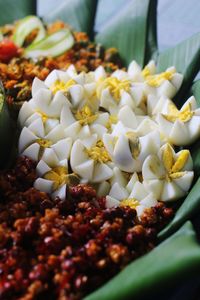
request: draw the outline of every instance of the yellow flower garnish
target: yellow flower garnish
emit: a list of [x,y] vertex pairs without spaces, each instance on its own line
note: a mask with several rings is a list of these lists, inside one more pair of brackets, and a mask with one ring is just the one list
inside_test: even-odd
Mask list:
[[192,112],[191,109],[191,104],[189,103],[186,105],[182,111],[179,111],[173,103],[170,103],[168,109],[169,107],[169,114],[163,114],[164,118],[171,122],[176,122],[174,121],[179,120],[183,122],[186,122],[190,121],[194,114],[193,110]]
[[51,116],[50,116],[39,110],[35,110],[35,111],[42,119],[43,123],[44,123],[49,119],[58,119],[58,118]]
[[163,163],[165,168],[167,172],[166,178],[169,180],[179,178],[185,175],[185,171],[181,171],[187,162],[187,161],[189,157],[189,150],[182,150],[175,162],[174,160],[173,153],[171,148],[169,144],[168,143],[164,150],[162,156]]
[[144,68],[143,73],[143,75],[145,78],[147,84],[151,86],[156,87],[160,86],[165,80],[171,80],[175,72],[175,70],[171,71],[166,71],[159,74],[154,75],[150,75],[150,73],[147,67],[146,71]]
[[107,129],[111,129],[112,124],[116,124],[118,120],[118,119],[116,115],[109,115],[109,118],[107,123],[106,126]]
[[142,70],[142,74],[144,78],[145,77],[146,79],[146,77],[151,75],[150,70],[147,66]]
[[130,80],[125,80],[127,79],[120,80],[114,77],[109,77],[104,80],[100,80],[97,86],[97,95],[99,99],[101,95],[101,94],[104,89],[109,88],[110,92],[116,101],[117,103],[118,101],[119,103],[121,90],[128,92],[130,91],[131,84]]
[[185,165],[189,157],[189,150],[182,150],[176,161],[172,167],[172,173],[176,173],[180,171]]
[[106,149],[102,140],[98,140],[100,141],[97,141],[96,145],[92,147],[92,148],[88,150],[88,148],[86,151],[89,157],[95,161],[95,162],[104,163],[111,161],[110,155],[109,154]]
[[62,81],[58,80],[56,80],[50,88],[50,89],[53,93],[54,94],[58,91],[67,92],[70,87],[76,84],[76,82],[72,79],[71,79],[66,82],[66,83]]
[[135,133],[131,132],[127,132],[126,135],[127,136],[129,140],[129,144],[133,158],[136,159],[139,155],[141,151],[141,147],[138,136]]
[[53,190],[56,190],[65,184],[69,184],[70,182],[71,181],[76,178],[76,184],[78,178],[76,174],[68,174],[68,171],[66,167],[62,166],[58,166],[49,171],[44,175],[44,179],[48,180],[53,181]]
[[120,202],[120,206],[128,206],[133,209],[137,209],[135,208],[139,205],[139,201],[133,198],[126,198],[128,199],[124,199]]
[[90,108],[90,107],[86,105],[84,106],[76,112],[75,117],[79,122],[82,126],[91,124],[92,123],[98,118],[98,114],[94,114]]
[[51,147],[53,143],[51,143],[53,142],[47,139],[37,139],[36,142],[43,148],[47,148]]

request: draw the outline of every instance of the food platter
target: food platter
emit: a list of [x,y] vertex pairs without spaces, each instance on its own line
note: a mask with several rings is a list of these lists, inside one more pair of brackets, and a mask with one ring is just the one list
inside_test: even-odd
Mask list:
[[[89,74],[86,69],[84,75],[87,81],[83,84],[81,83],[83,80],[79,73],[76,73],[67,63],[65,67],[66,73],[52,72],[49,70],[47,80],[45,75],[44,78],[40,78],[45,82],[35,79],[32,86],[32,101],[30,105],[25,103],[19,114],[18,124],[20,124],[19,132],[21,131],[21,135],[19,139],[19,154],[26,155],[37,162],[37,176],[39,174],[40,183],[36,177],[36,181],[34,182],[35,177],[31,179],[31,186],[34,182],[34,187],[42,192],[52,193],[47,189],[47,181],[51,179],[55,181],[55,171],[63,178],[56,181],[57,183],[53,185],[53,198],[47,198],[47,211],[44,216],[51,218],[51,206],[55,205],[56,210],[59,207],[60,200],[64,200],[63,189],[55,193],[57,187],[63,187],[63,182],[67,183],[65,187],[64,196],[67,192],[70,200],[72,196],[73,199],[71,201],[77,197],[76,184],[71,186],[65,174],[62,173],[65,167],[63,160],[62,163],[55,166],[53,163],[51,167],[51,162],[43,148],[42,155],[40,149],[36,159],[35,150],[32,153],[29,148],[31,147],[30,139],[28,135],[31,136],[31,130],[36,134],[36,131],[41,132],[41,127],[34,127],[34,120],[38,122],[38,117],[43,120],[43,126],[46,126],[48,132],[50,132],[52,127],[56,127],[57,117],[62,126],[61,116],[55,116],[49,118],[49,112],[38,110],[40,106],[38,99],[45,99],[45,92],[48,98],[49,89],[52,97],[57,97],[57,101],[60,104],[63,100],[61,99],[63,96],[60,96],[56,93],[62,92],[63,87],[59,85],[54,76],[62,76],[67,84],[70,79],[70,85],[66,87],[65,85],[64,90],[67,93],[64,95],[69,99],[68,88],[70,89],[74,85],[92,84],[93,78],[97,78],[95,83],[97,87],[96,98],[100,97],[101,109],[95,112],[94,116],[86,105],[80,108],[85,110],[74,110],[74,107],[70,114],[66,114],[65,117],[67,120],[75,117],[76,121],[74,123],[79,122],[80,126],[90,125],[101,116],[105,115],[104,118],[106,118],[106,114],[112,115],[115,110],[112,105],[112,109],[107,105],[107,102],[102,100],[102,95],[107,87],[110,92],[109,96],[112,101],[117,102],[121,92],[120,89],[124,90],[127,94],[131,89],[130,76],[135,76],[146,85],[151,86],[150,92],[152,94],[152,86],[159,88],[159,86],[163,84],[163,80],[168,82],[168,87],[171,81],[173,88],[177,88],[173,94],[167,94],[168,98],[173,98],[174,103],[177,105],[177,109],[172,102],[169,102],[169,107],[173,107],[171,111],[159,111],[160,108],[157,108],[159,114],[161,113],[165,121],[158,121],[158,125],[162,127],[161,137],[163,134],[172,147],[161,139],[161,149],[163,149],[157,158],[163,160],[165,169],[168,170],[168,175],[164,175],[167,181],[166,185],[172,184],[174,178],[187,175],[189,172],[193,172],[190,166],[189,169],[183,167],[189,160],[188,148],[191,154],[191,161],[193,159],[194,180],[191,187],[187,182],[185,185],[189,187],[181,194],[179,191],[179,201],[174,203],[175,200],[175,189],[170,197],[166,191],[158,195],[162,195],[162,199],[173,202],[169,204],[166,202],[164,208],[159,208],[161,215],[158,212],[157,204],[153,205],[149,208],[156,207],[157,210],[157,220],[159,215],[162,225],[160,226],[157,224],[156,238],[145,244],[149,250],[144,250],[144,253],[150,252],[130,263],[129,265],[120,272],[119,271],[122,268],[123,264],[119,266],[118,272],[114,272],[113,275],[118,273],[116,276],[107,277],[111,280],[95,291],[89,288],[88,291],[93,291],[93,294],[83,293],[86,295],[86,299],[122,299],[136,297],[138,300],[140,296],[141,298],[151,292],[153,296],[153,289],[157,288],[158,282],[161,289],[170,279],[180,283],[182,278],[187,278],[187,274],[195,274],[200,264],[200,251],[198,243],[197,243],[194,230],[190,221],[194,215],[200,210],[199,185],[199,147],[198,146],[198,132],[199,130],[198,120],[192,128],[191,131],[185,129],[185,136],[183,132],[183,127],[195,116],[198,119],[198,106],[200,101],[199,82],[198,80],[195,82],[193,81],[200,67],[200,35],[198,34],[183,42],[171,49],[168,49],[161,53],[158,52],[156,40],[156,1],[131,1],[130,7],[111,22],[110,25],[106,29],[95,36],[95,41],[102,44],[107,49],[110,47],[116,47],[121,58],[121,63],[118,56],[116,61],[116,51],[114,51],[114,61],[112,56],[105,62],[106,56],[99,60],[98,65],[109,66],[109,75],[105,75],[103,69],[96,69],[90,65],[88,68]],[[98,209],[102,209],[101,205],[106,205],[103,209],[104,212],[101,216],[103,221],[106,213],[108,213],[109,209],[114,210],[116,206],[119,206],[119,211],[127,208],[123,208],[123,205],[116,204],[122,200],[123,201],[129,199],[129,202],[126,201],[124,203],[134,202],[134,205],[139,206],[135,203],[138,193],[143,193],[145,195],[142,185],[145,184],[145,189],[152,192],[155,196],[155,191],[159,189],[155,187],[155,179],[153,183],[148,181],[150,177],[147,174],[150,174],[150,168],[134,169],[131,165],[124,165],[125,158],[121,159],[121,153],[125,153],[125,148],[118,148],[123,150],[118,151],[120,155],[114,156],[117,150],[115,151],[115,147],[113,152],[110,150],[107,153],[104,146],[102,146],[102,141],[99,138],[95,146],[88,148],[85,145],[88,145],[88,141],[83,144],[85,146],[81,153],[78,151],[83,147],[80,142],[89,137],[77,133],[76,128],[73,125],[70,130],[72,132],[74,130],[74,134],[70,135],[67,133],[67,143],[70,142],[69,137],[73,142],[71,153],[73,154],[67,155],[67,159],[71,160],[69,168],[78,176],[81,184],[92,184],[98,197],[104,197],[104,201],[107,201],[103,204],[103,202],[99,202]],[[95,12],[97,8],[95,1],[85,1],[84,6],[82,1],[69,2],[63,5],[54,12],[44,18],[46,21],[56,20],[58,17],[64,18],[64,21],[70,24],[73,29],[73,25],[76,30],[84,30],[90,35],[90,38],[94,37],[94,32],[92,31]],[[2,166],[6,161],[5,157],[7,154],[7,163],[4,166],[11,162],[11,157],[8,149],[16,149],[15,143],[11,144],[11,138],[19,133],[16,133],[14,129],[17,128],[16,113],[23,101],[26,100],[19,96],[20,101],[15,106],[13,104],[15,102],[16,94],[10,103],[3,102],[0,118],[3,130],[1,130],[1,138],[6,140],[3,142],[2,150],[2,158],[4,154],[4,159],[1,160]],[[130,195],[134,194],[128,198],[127,195],[120,198],[115,192],[116,185],[114,185],[112,193],[112,187],[107,189],[107,194],[102,191],[103,187],[108,186],[104,184],[103,180],[112,185],[112,182],[108,180],[114,175],[109,175],[109,172],[113,172],[113,166],[109,165],[111,160],[115,164],[114,168],[120,168],[120,171],[128,173],[132,172],[132,176],[134,171],[138,173],[137,181],[140,188],[138,188],[138,192],[132,193]],[[6,181],[5,178],[10,178],[11,174],[16,174],[19,172],[19,178],[13,181],[13,186],[20,184],[20,180],[26,180],[24,176],[30,172],[30,175],[33,167],[32,162],[22,158],[19,160],[18,164],[11,173],[2,173],[1,190],[4,191]],[[108,163],[110,170],[101,168],[101,172],[93,171],[92,174],[89,168],[84,169],[78,165],[89,163],[82,160],[77,162],[77,157],[85,157],[85,153],[96,162],[96,170],[98,166],[97,163]],[[141,103],[133,109],[138,112],[138,108],[140,110],[139,114],[141,116],[141,109],[144,109],[143,101],[145,101],[145,109],[152,112],[155,107],[155,100],[146,100],[148,98],[147,91],[145,95],[145,100],[142,97],[139,102]],[[46,47],[45,37],[43,37],[43,44],[29,46],[24,51],[23,54],[25,58],[29,52],[31,59],[35,59],[35,50],[40,51]],[[169,134],[169,126],[166,123],[167,120],[170,124],[178,119],[183,124],[178,135]],[[150,226],[143,222],[142,215],[140,216],[136,208],[137,217],[134,226],[147,226],[145,230],[153,229],[151,228],[153,223],[149,223]],[[142,153],[142,142],[134,136],[133,148],[131,148],[133,152],[133,157],[136,150]],[[36,144],[46,148],[43,143],[49,141],[47,137],[42,135],[31,140],[35,140]],[[151,59],[156,59],[157,74],[151,73],[152,63],[149,66],[148,63]],[[13,128],[12,132],[14,135],[10,137],[8,140],[3,131],[9,126]],[[135,62],[129,65],[128,72],[125,69],[115,71],[120,73],[113,73],[122,62],[122,67],[127,68],[130,62],[135,59],[141,67],[141,68]],[[130,106],[125,115],[126,106],[124,104],[120,107],[120,116],[124,114],[125,118],[129,115]],[[18,231],[24,225],[17,220],[13,224]],[[80,285],[78,283],[86,280],[84,276],[76,280],[76,287],[78,289]],[[6,85],[8,81],[4,78],[4,85],[6,89],[7,100],[10,92]],[[196,99],[186,103],[186,106],[183,106],[189,96],[194,95]],[[119,137],[113,143],[108,135],[107,139],[114,147],[117,145]],[[147,166],[153,164],[152,161],[146,163],[146,156],[142,162],[143,165]],[[93,195],[93,201],[99,201],[93,193],[94,191],[87,192],[89,195]],[[68,299],[68,295],[66,291],[59,295],[60,298],[63,295],[64,299]],[[59,276],[64,276],[67,271],[65,269],[61,269]],[[84,188],[79,186],[82,199],[85,192]],[[29,274],[30,280],[35,276],[36,269]],[[161,101],[160,107],[168,105],[166,98],[164,102]],[[98,134],[106,146],[106,141],[99,131]],[[112,261],[112,250],[106,250]],[[149,243],[153,241],[154,244],[152,246],[157,246],[149,252],[151,247]],[[112,245],[115,255],[117,251],[116,245]],[[88,10],[86,9],[89,5],[92,13],[88,15]],[[98,184],[100,180],[96,178],[103,178],[101,183],[101,189]],[[73,94],[72,91],[70,95],[71,102],[73,104]],[[12,113],[10,119],[8,115],[8,107]],[[130,132],[128,131],[125,132],[126,137],[129,138]],[[104,126],[108,130],[107,135],[114,133],[109,131],[110,129]],[[40,220],[42,222],[44,212],[41,213]],[[79,13],[76,15],[74,11],[77,11],[77,7],[79,7]],[[179,154],[176,156],[173,148],[178,152],[180,150]],[[61,199],[57,202],[51,202],[58,198],[57,196]],[[65,210],[64,216],[68,220],[68,217]],[[179,81],[183,74],[183,83]],[[137,68],[139,73],[136,75],[134,73]],[[58,275],[54,282],[59,282]],[[5,99],[4,92],[2,88],[2,96]],[[15,43],[18,43],[18,38],[15,37]],[[41,264],[43,263],[42,258],[42,250],[41,250]],[[12,200],[14,190],[10,194]],[[98,77],[99,72],[102,74],[100,79]],[[71,103],[68,107],[62,106],[69,110]],[[83,118],[83,112],[88,118]],[[156,90],[156,97],[160,92]],[[168,131],[165,131],[165,127],[168,126]],[[167,212],[170,220],[167,221]],[[27,129],[24,131],[24,128],[29,128],[29,134]],[[171,212],[174,211],[174,216],[172,217]],[[67,32],[67,36],[69,41],[69,33]],[[171,67],[175,67],[175,69],[167,69]],[[153,120],[157,122],[157,116]],[[71,147],[68,143],[65,147]],[[47,40],[51,34],[48,33]],[[173,125],[170,132],[174,130]],[[147,145],[146,147],[149,148],[148,143],[143,145]],[[24,170],[23,174],[20,173],[21,170]],[[5,207],[2,206],[2,210],[5,210]],[[122,220],[125,220],[126,217],[122,217]],[[92,50],[97,51],[97,47]],[[157,196],[159,201],[161,196]],[[52,216],[52,220],[57,217]],[[95,240],[97,233],[93,237]],[[62,134],[58,131],[57,135]],[[105,56],[108,50],[105,50]],[[61,84],[63,80],[59,79]],[[37,112],[35,108],[37,103]],[[47,125],[48,119],[51,119]],[[188,136],[186,140],[186,131]],[[59,148],[59,153],[61,153],[61,149]],[[149,154],[155,155],[155,152]],[[44,173],[43,181],[41,179]],[[75,211],[81,208],[75,208]],[[21,169],[20,164],[24,167]],[[136,83],[138,79],[134,79]],[[28,97],[30,97],[30,89]],[[16,151],[12,151],[16,155]],[[106,172],[106,176],[102,177]],[[113,77],[118,79],[113,80]],[[133,135],[130,141],[132,142]],[[122,189],[117,191],[122,192]],[[54,210],[52,207],[52,214]],[[126,244],[128,237],[126,237]],[[24,19],[21,24],[23,25]],[[88,248],[84,245],[85,249]],[[78,144],[76,140],[79,140]],[[109,149],[108,145],[106,149]],[[100,153],[98,149],[101,149]],[[116,183],[114,178],[114,184]],[[30,184],[28,181],[26,184]],[[85,200],[81,200],[83,203]],[[108,211],[105,213],[105,209]],[[32,215],[33,219],[35,215]],[[144,234],[147,237],[147,233]],[[140,237],[140,243],[142,238]],[[51,147],[48,145],[47,148]],[[29,142],[26,141],[27,138]],[[133,216],[132,219],[135,220]],[[55,299],[55,296],[52,296]]]

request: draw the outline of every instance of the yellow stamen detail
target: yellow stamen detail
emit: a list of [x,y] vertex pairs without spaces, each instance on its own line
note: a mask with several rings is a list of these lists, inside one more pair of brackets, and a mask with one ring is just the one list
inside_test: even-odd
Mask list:
[[170,176],[171,179],[175,179],[180,178],[186,174],[186,172],[184,171],[181,172],[171,173]]
[[116,101],[117,102],[119,102],[120,98],[121,90],[128,92],[130,91],[131,83],[130,81],[125,79],[121,80],[118,79],[114,77],[109,77],[102,81],[101,79],[99,82],[97,88],[97,95],[99,99],[101,95],[101,94],[104,89],[109,88],[110,92]]
[[52,142],[52,141],[45,139],[37,139],[36,142],[43,148],[47,148],[51,147],[53,143]]
[[174,179],[179,178],[185,175],[186,173],[186,171],[181,171],[187,162],[188,159],[190,154],[189,151],[190,150],[182,150],[179,155],[175,162],[173,155],[173,152],[169,144],[167,144],[162,154],[162,158],[164,166],[167,172],[166,177],[167,181],[170,181]]
[[163,162],[164,166],[167,171],[167,172],[171,172],[172,167],[174,163],[173,153],[171,148],[169,144],[167,144],[163,152],[162,157]]
[[120,202],[120,206],[128,206],[133,209],[137,209],[135,208],[139,205],[139,201],[133,198],[126,198],[128,199],[124,199]]
[[[175,72],[175,70],[171,71],[166,71],[159,74],[153,75],[146,75],[145,80],[146,78],[146,83],[151,86],[156,87],[160,86],[165,80],[171,80]],[[147,73],[145,70],[144,74]]]
[[58,80],[56,80],[50,88],[50,89],[53,93],[54,94],[58,91],[67,92],[71,86],[75,85],[77,83],[72,79],[71,79],[66,82],[66,83],[62,81]]
[[89,106],[86,105],[84,106],[76,112],[75,117],[79,122],[81,126],[86,125],[92,124],[98,117],[98,114],[93,114],[93,113]]
[[174,121],[179,120],[183,122],[187,122],[190,121],[194,114],[194,113],[195,112],[191,111],[191,107],[190,103],[187,104],[182,111],[179,111],[173,103],[170,103],[168,109],[169,107],[169,114],[163,114],[164,118],[171,122],[176,122]]
[[95,161],[96,162],[102,163],[106,163],[110,161],[111,161],[110,155],[109,154],[106,149],[102,140],[98,140],[100,141],[97,141],[96,145],[92,147],[92,148],[88,150],[88,148],[86,151],[89,157]]
[[35,110],[35,111],[42,119],[43,123],[44,123],[49,119],[58,119],[58,118],[51,116],[50,116],[39,110]]
[[62,166],[59,166],[52,169],[52,170],[48,172],[44,175],[44,179],[50,180],[54,182],[53,185],[53,190],[55,190],[57,189],[68,182],[68,173],[66,167]]
[[145,77],[146,79],[146,77],[151,75],[150,70],[147,66],[142,70],[142,74],[144,78]]
[[118,120],[118,119],[116,115],[110,115],[107,123],[106,126],[107,129],[111,129],[112,124],[116,124]]
[[186,164],[190,154],[189,151],[190,150],[182,150],[180,153],[180,154],[177,159],[172,168],[172,173],[176,173],[182,170],[182,169],[185,165]]

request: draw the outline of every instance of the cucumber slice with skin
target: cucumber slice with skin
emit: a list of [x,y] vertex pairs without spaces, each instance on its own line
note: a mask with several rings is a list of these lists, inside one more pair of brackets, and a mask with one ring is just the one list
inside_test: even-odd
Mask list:
[[60,55],[71,48],[74,44],[74,38],[69,29],[63,29],[61,30],[56,32],[50,35],[39,42],[37,43],[32,44],[26,48],[24,52],[24,56],[28,58],[34,58],[50,56],[55,57]]
[[19,21],[19,23],[16,27],[16,29],[13,38],[14,43],[20,47],[24,45],[23,44],[26,38],[33,30],[38,29],[38,33],[32,44],[36,43],[43,39],[46,35],[46,31],[43,24],[39,18],[35,16],[28,16],[23,19]]

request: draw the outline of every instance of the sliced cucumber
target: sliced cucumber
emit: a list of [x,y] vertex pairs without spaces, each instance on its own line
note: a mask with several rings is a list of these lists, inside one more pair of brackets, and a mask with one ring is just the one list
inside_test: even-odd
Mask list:
[[38,42],[43,39],[46,35],[46,31],[43,24],[39,18],[35,16],[28,16],[23,19],[19,21],[19,23],[16,27],[16,29],[13,38],[14,43],[19,46],[23,46],[23,44],[26,38],[33,30],[38,29],[38,33],[36,37],[33,42],[33,44]]
[[41,40],[40,42],[32,44],[26,48],[24,52],[24,56],[30,58],[34,58],[50,56],[54,57],[58,56],[62,54],[69,49],[74,45],[74,38],[69,29],[63,29],[61,30],[56,32]]

